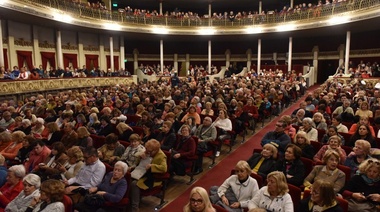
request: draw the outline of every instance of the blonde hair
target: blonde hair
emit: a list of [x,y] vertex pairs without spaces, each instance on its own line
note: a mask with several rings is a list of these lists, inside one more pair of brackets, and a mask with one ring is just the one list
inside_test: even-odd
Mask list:
[[249,165],[246,161],[242,160],[241,160],[236,164],[235,169],[235,170],[240,169],[240,170],[244,170],[249,174],[251,173],[251,169]]
[[[200,187],[194,187],[191,191],[190,195],[190,199],[194,194],[198,194],[202,197],[203,203],[205,206],[205,210],[203,211],[209,211],[206,209],[214,209],[214,211],[216,211],[213,207],[210,201],[210,200],[209,196],[207,192],[204,188]],[[191,205],[190,201],[184,206],[183,211],[186,212],[192,212]]]
[[325,153],[322,159],[322,160],[326,165],[328,160],[328,159],[333,156],[335,156],[338,160],[339,161],[340,161],[340,157],[339,153],[334,150],[330,149],[328,149]]
[[268,143],[264,145],[263,148],[267,147],[268,148],[272,151],[273,155],[272,156],[273,159],[277,159],[278,154],[278,150],[275,146],[270,143]]
[[322,113],[318,112],[316,112],[313,116],[313,122],[316,115],[317,116],[321,117],[321,122],[325,123],[326,121]]
[[275,179],[276,182],[279,195],[284,195],[289,191],[287,183],[286,178],[283,172],[277,171],[273,171],[267,175],[267,179],[271,178],[271,177]]
[[368,159],[364,161],[360,164],[358,168],[359,172],[363,174],[367,174],[368,170],[373,167],[376,167],[380,173],[380,161],[374,158],[369,158],[371,159]]
[[84,138],[90,136],[90,134],[87,129],[86,127],[82,126],[78,128],[77,131],[78,138]]
[[303,131],[299,131],[296,135],[294,139],[294,143],[298,144],[297,143],[298,136],[299,137],[303,137],[305,139],[305,143],[308,144],[310,144],[311,143],[309,139],[308,138],[307,133]]
[[355,143],[356,144],[358,144],[362,146],[362,148],[366,155],[369,155],[370,153],[371,145],[367,140],[359,139],[360,140],[356,140]]

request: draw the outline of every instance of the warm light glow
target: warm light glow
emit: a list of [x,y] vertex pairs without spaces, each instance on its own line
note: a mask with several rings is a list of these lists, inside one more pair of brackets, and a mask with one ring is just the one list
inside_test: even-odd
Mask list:
[[276,30],[279,32],[288,31],[294,30],[296,29],[296,25],[292,24],[286,24],[288,25],[283,25],[277,26]]
[[6,4],[8,0],[0,0],[0,5],[2,5]]
[[349,21],[349,17],[347,16],[336,16],[338,17],[333,17],[328,20],[328,22],[330,25],[334,25],[346,23]]
[[215,29],[211,28],[203,28],[198,30],[198,34],[203,35],[214,35],[216,31]]
[[152,32],[156,34],[168,34],[169,32],[170,31],[166,28],[158,27],[154,27],[153,29],[152,27]]
[[245,29],[246,33],[251,34],[261,33],[263,31],[262,28],[258,27],[250,27]]
[[57,13],[55,15],[54,13],[54,18],[55,20],[67,23],[71,23],[73,20],[73,19],[70,15]]
[[121,30],[122,27],[118,24],[114,23],[107,23],[103,24],[103,27],[108,30]]

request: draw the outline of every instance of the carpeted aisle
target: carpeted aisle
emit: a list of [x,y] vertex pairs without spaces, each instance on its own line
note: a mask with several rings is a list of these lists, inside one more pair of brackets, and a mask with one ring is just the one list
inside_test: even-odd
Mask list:
[[[221,161],[206,174],[192,185],[192,186],[161,210],[159,211],[165,212],[182,211],[183,206],[188,202],[190,192],[193,187],[200,186],[208,190],[212,186],[216,185],[220,186],[229,175],[230,177],[230,172],[234,167],[238,161],[243,160],[247,160],[252,154],[253,149],[258,148],[262,148],[260,144],[262,137],[269,131],[274,130],[276,122],[280,117],[282,115],[291,114],[293,110],[297,109],[301,100],[305,98],[301,98],[289,107],[284,110],[281,115],[272,119],[272,121],[259,131],[243,144],[235,144],[240,145],[237,149]],[[308,90],[310,91],[318,87],[314,86]]]

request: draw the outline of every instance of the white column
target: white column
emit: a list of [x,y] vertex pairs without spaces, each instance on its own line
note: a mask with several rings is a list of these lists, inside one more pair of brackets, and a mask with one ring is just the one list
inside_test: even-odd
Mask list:
[[273,60],[276,66],[278,64],[277,61],[278,55],[277,57],[277,52],[274,52],[273,55]]
[[252,51],[253,50],[249,49],[246,51],[247,57],[247,71],[250,71],[251,69],[251,65],[252,61],[251,63],[252,59]]
[[2,29],[2,24],[0,19],[0,66],[5,66],[4,56],[3,51],[3,44]]
[[190,64],[190,54],[186,54],[186,60],[185,58],[186,63],[185,61],[186,68],[186,71],[189,70]]
[[262,12],[262,1],[259,1],[259,14],[263,13]]
[[114,65],[114,59],[113,44],[113,38],[114,37],[110,36],[110,64],[111,72],[112,72],[116,71],[114,69],[115,66]]
[[125,69],[125,52],[124,41],[124,37],[122,36],[120,36],[120,54],[119,58],[120,62],[120,67],[121,69]]
[[292,69],[292,37],[289,37],[289,43],[288,58],[288,72],[291,72],[292,71],[291,67]]
[[162,15],[163,15],[162,6],[162,1],[160,1],[159,6],[159,14]]
[[11,69],[12,71],[13,66],[18,66],[18,61],[17,57],[16,50],[14,42],[14,37],[12,36],[8,36],[8,52],[10,65],[9,63],[9,69]]
[[163,58],[164,58],[163,51],[163,40],[160,40],[160,60],[161,72],[165,71],[164,70],[163,65],[164,67],[164,63]]
[[134,60],[134,70],[135,72],[138,68],[138,57],[139,51],[136,49],[133,50],[133,55],[134,59],[133,62]]
[[290,7],[293,8],[294,4],[294,0],[290,0]]
[[314,76],[314,83],[316,83],[317,79],[318,66],[318,62],[319,48],[318,46],[314,46],[313,51],[313,60]]
[[63,68],[61,69],[65,69],[63,62],[62,44],[61,39],[61,33],[58,29],[58,31],[56,31],[56,37],[57,41],[56,42],[57,56],[58,64],[57,62],[58,67]]
[[211,40],[209,40],[208,43],[208,72],[211,73]]
[[[33,53],[34,61],[33,59],[34,64],[33,65],[37,67],[41,64],[42,64],[42,60],[40,52],[38,36],[38,30],[35,28],[37,27],[33,25],[32,27],[33,43]],[[33,67],[29,67],[30,69]]]
[[338,65],[340,66],[344,64],[344,56],[345,48],[344,44],[340,44],[342,45],[339,45],[338,49],[339,53],[339,60]]
[[99,37],[99,66],[101,70],[106,70],[110,67],[107,67],[106,57],[105,48],[105,43],[104,45],[105,40],[103,36],[101,35],[97,36]]
[[212,7],[210,3],[209,5],[208,13],[209,15],[209,26],[213,25],[212,24]]
[[261,73],[261,39],[258,39],[258,48],[257,55],[258,53],[257,60],[257,72],[258,74]]
[[229,49],[227,49],[225,53],[226,59],[226,67],[227,69],[230,65],[230,61],[231,53]]
[[174,54],[174,68],[176,72],[177,70],[177,72],[179,76],[178,63],[178,54]]
[[347,31],[346,38],[346,42],[345,57],[345,74],[348,74],[349,72],[349,63],[350,47],[350,43],[351,35],[350,31]]

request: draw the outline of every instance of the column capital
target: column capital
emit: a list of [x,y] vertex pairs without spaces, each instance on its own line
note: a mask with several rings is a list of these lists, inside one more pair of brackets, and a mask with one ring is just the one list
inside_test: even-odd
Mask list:
[[138,56],[139,52],[138,49],[135,48],[133,51],[133,54],[137,54]]
[[247,54],[252,54],[252,50],[249,48],[248,50],[247,48],[246,54],[249,55]]

